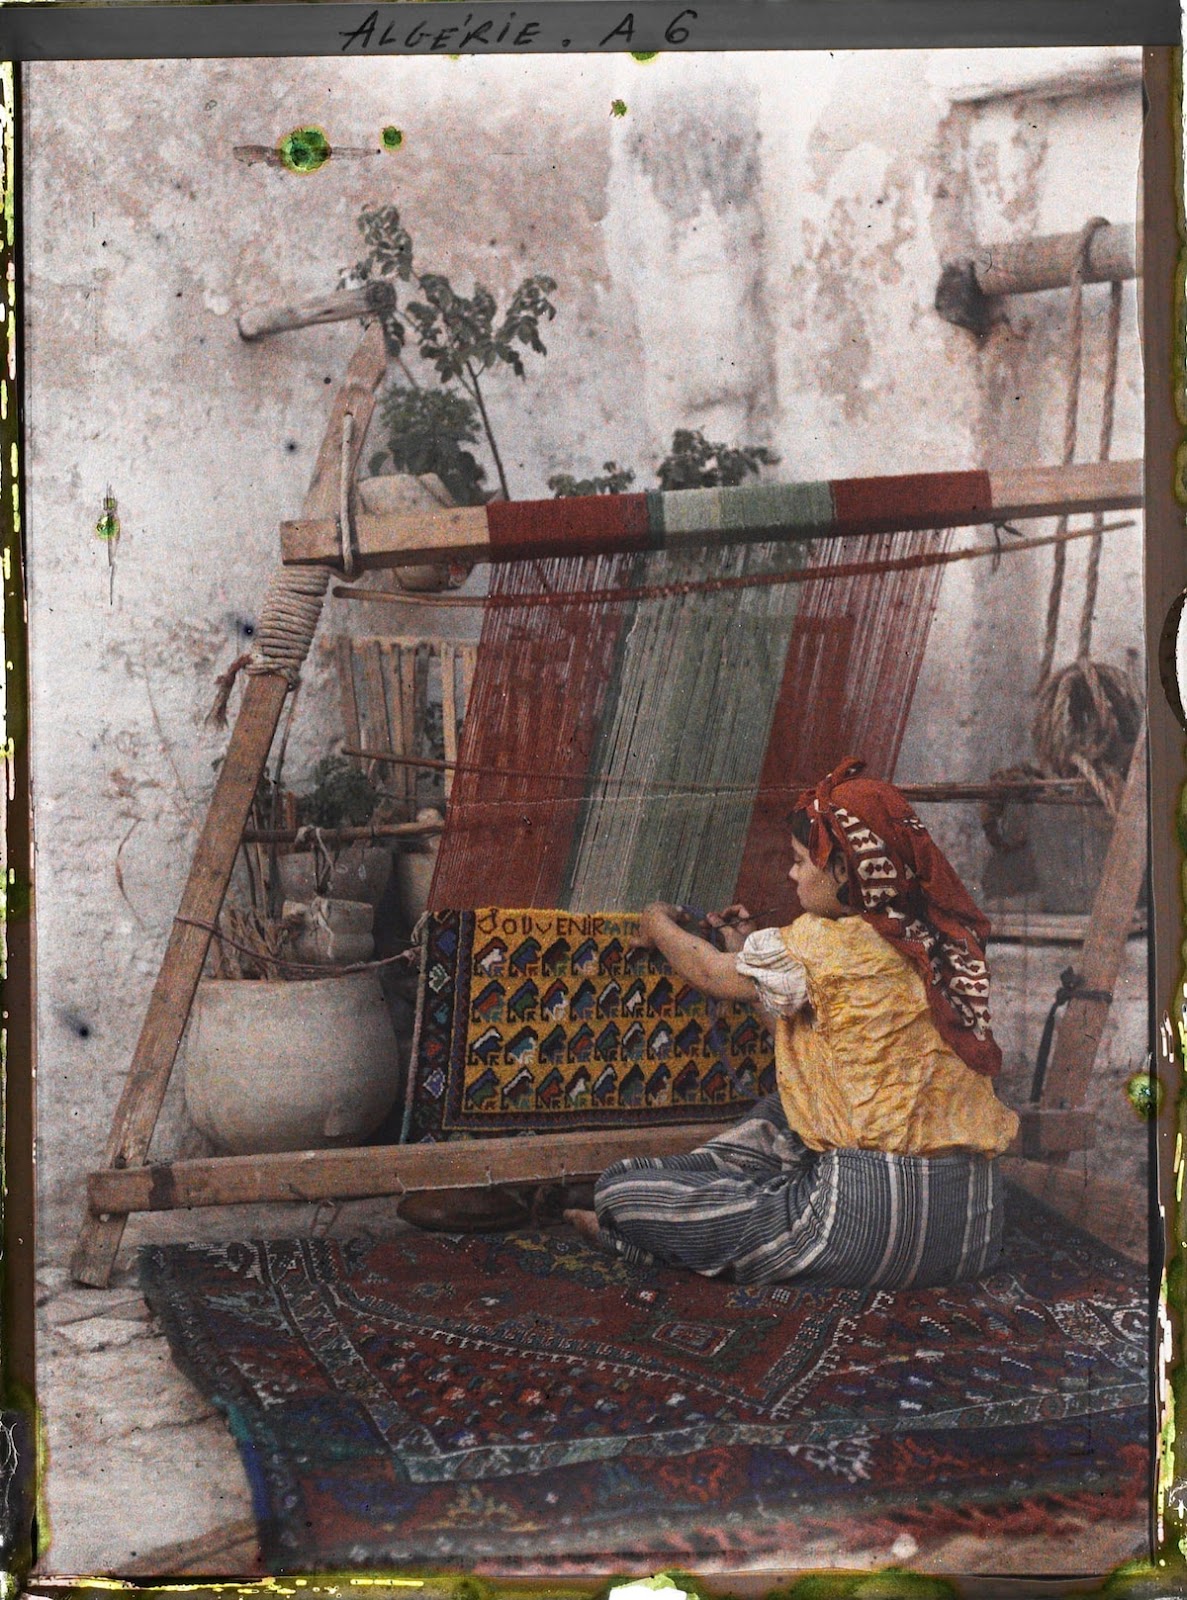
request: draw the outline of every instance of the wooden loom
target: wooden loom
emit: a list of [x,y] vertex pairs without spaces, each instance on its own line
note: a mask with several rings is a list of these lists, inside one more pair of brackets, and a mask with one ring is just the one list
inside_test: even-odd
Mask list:
[[[433,1146],[378,1146],[247,1157],[222,1157],[147,1164],[148,1149],[248,817],[294,675],[262,662],[250,673],[109,1137],[102,1169],[89,1176],[85,1219],[71,1268],[76,1281],[97,1286],[107,1284],[129,1212],[266,1201],[347,1199],[493,1184],[538,1183],[595,1176],[612,1161],[634,1153],[666,1154],[688,1149],[718,1131],[713,1125],[488,1139]],[[786,526],[787,491],[797,489],[809,512],[797,518],[796,539],[832,538],[937,526],[966,526],[1034,517],[1136,508],[1142,505],[1142,463],[1129,462],[1005,473],[945,473],[893,478],[734,491],[735,525],[726,532],[706,524],[702,491],[590,501],[466,508],[402,517],[353,515],[351,486],[386,363],[379,328],[372,327],[361,342],[336,399],[299,520],[281,526],[283,570],[320,574],[304,603],[315,621],[330,571],[420,564],[444,558],[509,561],[572,548],[571,519],[584,521],[577,548],[585,552],[779,538]],[[1144,870],[1144,748],[1136,751],[1084,951],[1083,984],[1097,999],[1072,999],[1062,1020],[1041,1106],[1025,1109],[1016,1176],[1058,1203],[1039,1157],[1059,1159],[1091,1142],[1090,1120],[1081,1108],[1107,1009],[1106,994],[1116,975]],[[871,496],[882,510],[870,518]]]

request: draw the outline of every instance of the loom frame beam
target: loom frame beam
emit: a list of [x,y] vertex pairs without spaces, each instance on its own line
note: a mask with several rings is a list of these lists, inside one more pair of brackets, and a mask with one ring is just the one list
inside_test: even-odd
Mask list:
[[[1005,242],[985,248],[973,255],[948,262],[942,269],[935,297],[935,309],[945,320],[983,337],[1000,317],[996,303],[1003,297],[1067,288],[1079,249],[1079,233],[1066,233]],[[1093,235],[1088,246],[1083,283],[1129,281],[1142,275],[1141,242],[1134,224],[1103,226]]]
[[[989,473],[990,503],[944,517],[943,526],[979,526],[1039,518],[1140,509],[1143,503],[1143,466],[1140,460],[1038,467]],[[364,571],[445,561],[474,563],[516,558],[492,546],[485,507],[464,506],[434,511],[388,514],[357,512],[353,519],[356,565]],[[795,541],[882,534],[933,525],[932,520],[888,517],[876,530],[832,524],[791,528],[759,525],[712,534],[704,531],[668,533],[663,548],[688,548],[724,542]],[[285,565],[341,565],[341,534],[337,518],[325,513],[281,523],[281,554]],[[557,527],[564,515],[580,516],[581,500],[557,502]],[[890,494],[904,481],[891,475],[884,480]],[[583,553],[600,553],[583,544]]]
[[[87,1180],[91,1210],[102,1213],[126,1213],[247,1203],[361,1199],[492,1186],[536,1185],[593,1180],[612,1162],[633,1155],[681,1154],[728,1130],[732,1124],[699,1122],[662,1127],[556,1133],[523,1138],[510,1136],[432,1145],[384,1145],[266,1155],[195,1158],[92,1173]],[[1093,1113],[1080,1109],[1025,1107],[1019,1112],[1022,1126],[1010,1152],[1026,1159],[1047,1159],[1092,1147],[1095,1125]]]

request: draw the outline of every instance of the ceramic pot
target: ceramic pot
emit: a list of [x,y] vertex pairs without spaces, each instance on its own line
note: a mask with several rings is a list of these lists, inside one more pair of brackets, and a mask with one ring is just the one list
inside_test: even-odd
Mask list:
[[311,964],[341,967],[369,960],[374,954],[373,922],[375,909],[367,902],[316,897],[307,905],[286,901],[283,907],[283,921],[290,932],[294,960]]
[[235,1154],[259,1154],[357,1144],[375,1132],[396,1101],[401,1085],[400,1052],[377,974],[373,971],[306,981],[202,980],[198,987],[184,1046],[185,1103],[193,1123],[219,1150]]
[[[440,835],[430,835],[416,845],[409,845],[398,852],[395,865],[396,880],[401,908],[409,926],[414,925],[425,912],[435,870],[440,840]],[[417,812],[417,820],[423,822],[441,822],[441,813],[432,808],[425,808]]]
[[[365,901],[373,907],[378,905],[392,876],[392,855],[389,849],[356,843],[341,851],[335,861],[325,893],[327,898],[348,901]],[[315,856],[313,851],[295,851],[277,858],[283,899],[307,904],[318,895],[315,871]]]

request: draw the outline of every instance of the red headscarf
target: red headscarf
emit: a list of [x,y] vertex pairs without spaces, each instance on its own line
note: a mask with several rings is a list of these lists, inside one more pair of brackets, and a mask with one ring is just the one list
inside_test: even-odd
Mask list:
[[813,863],[824,869],[834,849],[845,859],[854,909],[912,964],[924,980],[933,1019],[942,1039],[974,1070],[992,1077],[1001,1068],[1001,1053],[991,1031],[988,1004],[989,980],[984,947],[990,926],[908,802],[891,783],[858,777],[866,763],[849,757],[814,788],[801,794],[793,810],[805,812],[811,819],[809,850]]

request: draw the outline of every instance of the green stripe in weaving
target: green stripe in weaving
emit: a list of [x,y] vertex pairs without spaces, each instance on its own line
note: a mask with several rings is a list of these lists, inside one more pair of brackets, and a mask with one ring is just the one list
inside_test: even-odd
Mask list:
[[664,541],[664,501],[666,497],[662,491],[651,490],[646,492],[646,508],[651,548],[662,548]]
[[745,485],[721,490],[720,526],[723,531],[743,531],[749,529],[784,529],[806,532],[827,530],[835,520],[831,485],[826,481]]
[[[757,585],[719,593],[696,591],[636,601],[630,625],[621,638],[592,769],[593,777],[569,867],[563,903],[572,910],[639,907],[656,897],[712,908],[732,898],[800,594],[798,584]],[[781,572],[802,566],[808,546],[798,542],[753,545],[744,541],[713,551],[672,550],[639,557],[631,583],[659,585]]]
[[678,542],[699,534],[709,542],[729,541],[731,535],[743,535],[750,531],[778,529],[806,533],[824,531],[832,526],[835,518],[831,486],[827,481],[759,484],[722,488],[710,488],[648,494],[648,517],[653,534]]
[[721,489],[707,488],[660,493],[657,497],[661,503],[662,530],[666,538],[681,534],[704,534],[708,537],[721,528]]

